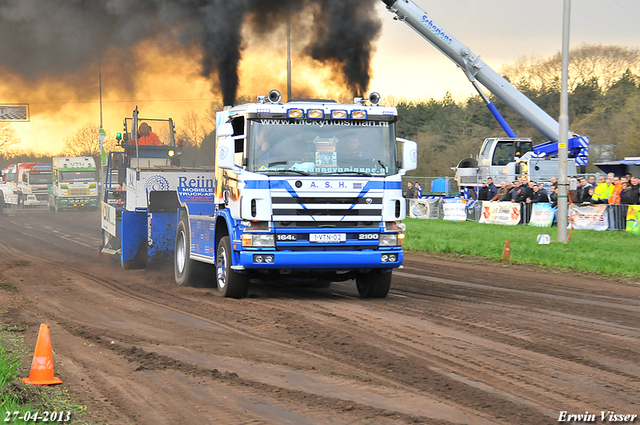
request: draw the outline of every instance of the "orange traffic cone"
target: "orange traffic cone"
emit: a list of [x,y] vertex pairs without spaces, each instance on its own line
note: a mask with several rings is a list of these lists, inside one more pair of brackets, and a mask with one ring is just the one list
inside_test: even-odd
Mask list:
[[510,260],[510,241],[508,240],[506,240],[505,249],[504,247],[502,259],[504,262],[505,260],[508,261]]
[[52,353],[49,326],[45,324],[41,324],[33,359],[29,378],[22,378],[22,381],[27,384],[38,385],[47,385],[60,384],[63,382],[54,376]]

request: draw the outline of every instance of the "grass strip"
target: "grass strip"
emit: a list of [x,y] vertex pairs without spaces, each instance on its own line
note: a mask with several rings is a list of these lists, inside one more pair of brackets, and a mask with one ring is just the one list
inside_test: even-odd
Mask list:
[[[506,241],[510,240],[510,262],[517,264],[529,264],[556,269],[581,271],[606,276],[640,277],[640,256],[636,255],[640,241],[638,235],[622,231],[572,230],[568,243],[557,243],[557,228],[541,228],[521,225],[511,226],[470,222],[452,222],[441,220],[406,219],[406,238],[403,246],[405,250],[449,254],[468,255],[501,261]],[[539,245],[536,238],[540,234],[549,234],[551,239],[551,245]]]
[[27,376],[21,365],[22,359],[28,355],[28,351],[25,347],[24,340],[10,327],[4,328],[0,323],[0,423],[9,423],[13,425],[28,425],[50,423],[52,421],[18,419],[32,416],[38,411],[40,416],[45,412],[71,412],[69,421],[54,423],[83,424],[89,424],[82,417],[82,412],[86,410],[86,406],[76,405],[64,386],[35,386],[22,383],[19,376]]

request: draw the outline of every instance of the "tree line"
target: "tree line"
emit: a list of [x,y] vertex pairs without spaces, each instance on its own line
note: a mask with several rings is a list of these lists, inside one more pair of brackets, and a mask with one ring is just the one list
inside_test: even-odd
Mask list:
[[[583,45],[572,50],[569,71],[569,109],[570,131],[590,138],[590,154],[587,172],[599,171],[593,164],[600,161],[640,155],[640,50],[615,46]],[[399,118],[397,126],[398,136],[414,140],[418,143],[418,169],[410,173],[417,176],[454,176],[453,169],[465,157],[476,157],[484,139],[488,137],[506,137],[505,133],[486,107],[479,95],[457,102],[448,94],[441,100],[408,101],[402,100],[396,102]],[[501,74],[513,85],[557,121],[559,114],[561,75],[561,54],[543,59],[521,59],[513,65],[503,68]],[[536,145],[547,141],[540,133],[492,94],[487,93],[507,122],[519,137],[530,137]]]
[[[590,154],[587,172],[598,171],[593,163],[610,159],[621,159],[626,156],[640,156],[640,50],[617,46],[591,45],[586,44],[572,50],[569,72],[570,131],[590,138]],[[484,138],[507,136],[478,95],[459,101],[448,94],[443,99],[415,100],[392,99],[390,103],[398,108],[397,135],[418,142],[419,154],[418,168],[410,175],[421,176],[454,176],[453,168],[463,158],[476,156]],[[555,119],[559,116],[561,57],[560,53],[548,58],[522,58],[501,70],[501,74],[537,105]],[[215,132],[215,113],[222,105],[213,102],[201,118],[193,111],[185,115],[179,125],[177,138],[184,141],[182,164],[188,166],[213,165]],[[0,123],[0,168],[15,162],[33,162],[45,159],[47,155],[15,149],[19,141],[9,123]],[[99,158],[97,128],[96,124],[86,124],[73,135],[64,139],[64,147],[60,155],[75,156],[90,155]],[[518,136],[532,138],[535,144],[547,142],[542,135],[492,94],[486,93]],[[104,143],[108,150],[115,147],[116,139],[108,133]],[[241,98],[238,103],[252,102],[251,98]]]

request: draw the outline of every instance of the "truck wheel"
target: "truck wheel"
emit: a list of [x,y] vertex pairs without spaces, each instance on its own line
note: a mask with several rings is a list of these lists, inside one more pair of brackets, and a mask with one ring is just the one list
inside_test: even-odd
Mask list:
[[391,271],[383,270],[374,270],[369,273],[361,273],[356,278],[356,284],[358,292],[361,298],[385,298],[389,292],[391,283],[392,273]]
[[18,199],[18,208],[20,209],[24,209],[25,207],[24,202],[24,198],[21,196],[19,196]]
[[249,281],[248,276],[237,272],[232,269],[231,250],[230,239],[228,235],[220,239],[218,246],[216,260],[216,277],[218,290],[223,297],[232,298],[242,298],[247,295],[249,287]]
[[208,264],[190,259],[190,234],[188,228],[188,219],[186,215],[182,215],[177,228],[176,234],[174,256],[174,275],[176,283],[181,286],[186,286],[199,287],[206,286],[209,277],[207,274],[212,271],[212,267]]

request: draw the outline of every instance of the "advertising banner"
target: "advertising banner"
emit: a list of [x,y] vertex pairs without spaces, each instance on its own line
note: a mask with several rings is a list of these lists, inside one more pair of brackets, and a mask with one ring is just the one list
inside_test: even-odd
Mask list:
[[639,226],[640,218],[640,205],[628,205],[627,217],[626,226],[626,231],[631,232],[636,234],[640,234],[640,224]]
[[588,229],[602,231],[608,230],[609,224],[606,210],[608,205],[576,206],[570,204],[569,209],[570,222],[568,227],[576,229]]
[[411,199],[409,203],[409,214],[410,218],[433,219],[440,219],[440,205],[441,201],[440,198],[434,198],[432,199]]
[[552,208],[550,203],[535,203],[533,207],[530,220],[528,224],[529,226],[540,227],[551,227],[553,223],[554,217],[556,212],[556,208]]
[[520,211],[520,203],[489,201],[482,201],[482,213],[479,222],[484,223],[510,225],[517,225],[520,221],[521,212]]
[[444,220],[449,221],[466,221],[466,212],[465,208],[466,204],[466,200],[461,198],[454,198],[450,199],[443,199]]

